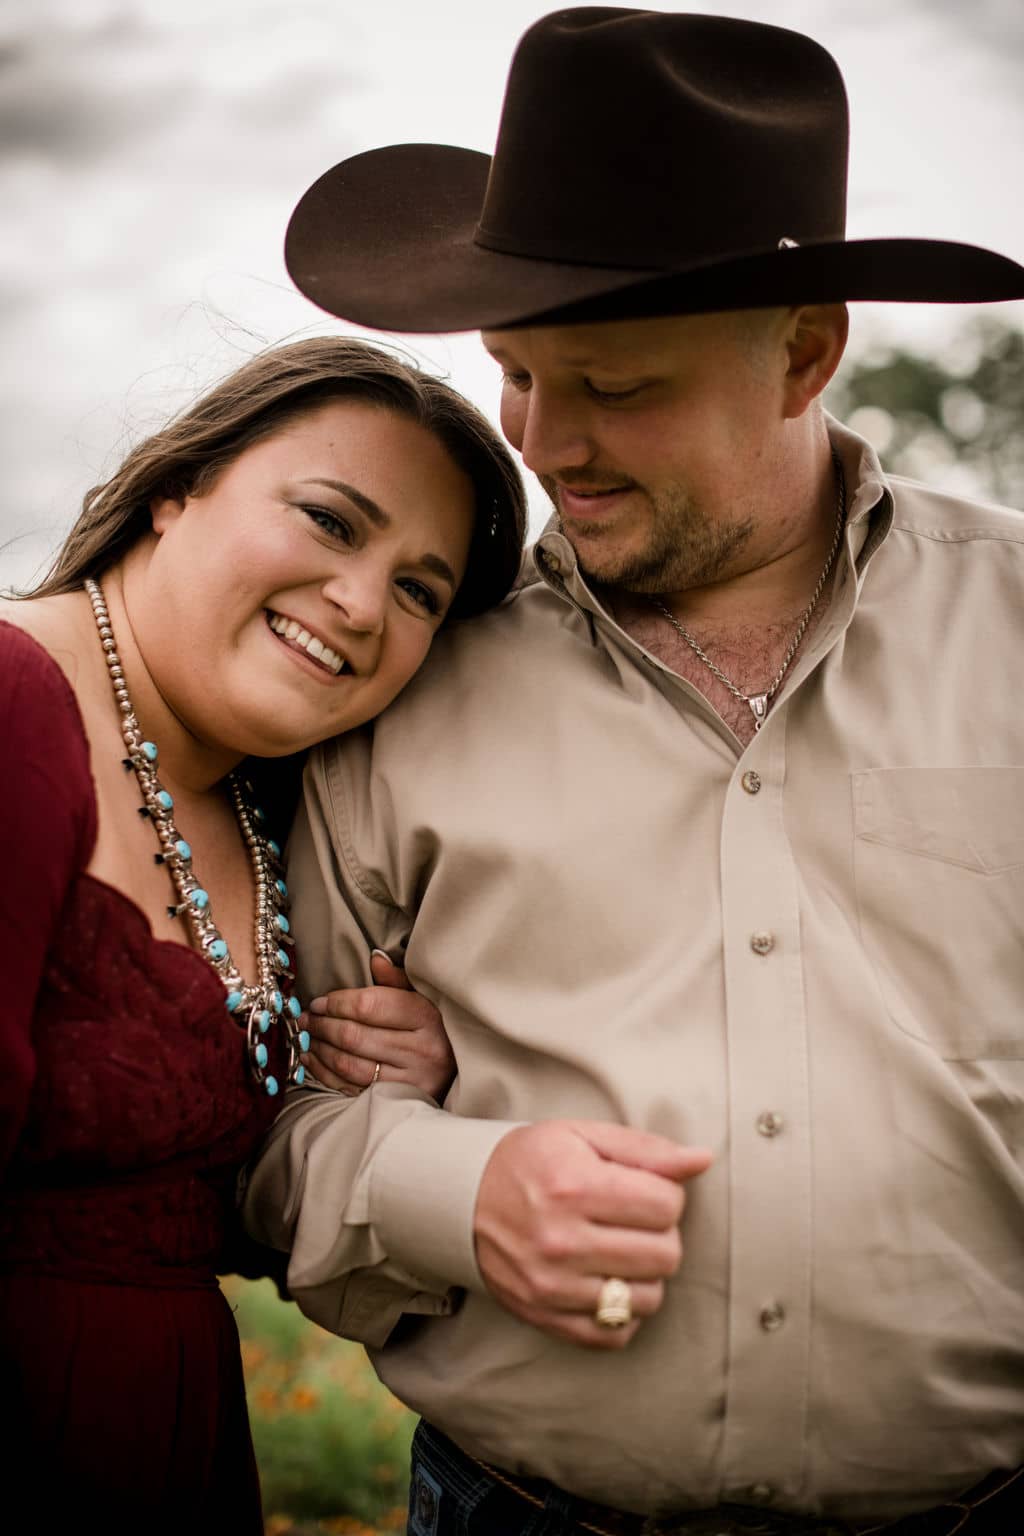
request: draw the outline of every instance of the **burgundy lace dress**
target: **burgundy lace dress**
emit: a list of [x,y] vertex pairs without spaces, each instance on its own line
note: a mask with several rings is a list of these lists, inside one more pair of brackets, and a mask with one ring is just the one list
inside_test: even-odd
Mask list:
[[40,1521],[18,1529],[57,1530],[60,1513],[74,1518],[68,1529],[249,1533],[262,1531],[258,1486],[246,1413],[237,1331],[216,1279],[233,1208],[235,1175],[273,1119],[275,1104],[247,1078],[243,1034],[226,1014],[223,984],[197,953],[154,937],[145,915],[128,898],[85,872],[95,838],[97,814],[86,739],[74,695],[53,659],[19,629],[0,622],[0,929],[5,955],[0,1011],[0,1381],[7,1430],[0,1432],[3,1519],[21,1499]]

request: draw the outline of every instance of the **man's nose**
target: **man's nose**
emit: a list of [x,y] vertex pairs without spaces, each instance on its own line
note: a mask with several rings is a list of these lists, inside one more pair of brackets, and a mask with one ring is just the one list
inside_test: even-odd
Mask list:
[[537,475],[557,477],[559,471],[582,468],[594,458],[595,445],[589,430],[588,414],[563,397],[552,398],[535,389],[524,399],[519,448],[526,466]]

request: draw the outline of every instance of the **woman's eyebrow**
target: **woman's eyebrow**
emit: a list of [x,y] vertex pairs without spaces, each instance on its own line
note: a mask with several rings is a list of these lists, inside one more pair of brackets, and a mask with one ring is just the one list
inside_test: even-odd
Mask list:
[[377,503],[356,488],[343,481],[324,477],[311,477],[298,483],[324,486],[345,496],[378,527],[383,529],[390,526],[391,518]]
[[448,563],[441,557],[435,554],[428,553],[421,557],[418,564],[434,573],[449,584],[454,591],[457,585],[454,572]]
[[[383,529],[390,526],[391,518],[376,502],[354,487],[343,481],[325,477],[310,477],[298,483],[324,486],[344,495],[378,527]],[[458,584],[452,567],[439,555],[428,553],[421,557],[418,563],[448,583],[454,591]]]

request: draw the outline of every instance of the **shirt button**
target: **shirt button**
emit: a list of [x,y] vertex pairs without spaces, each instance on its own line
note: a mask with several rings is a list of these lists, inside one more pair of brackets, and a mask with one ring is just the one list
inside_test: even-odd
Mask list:
[[754,953],[762,956],[767,954],[773,949],[775,941],[773,935],[769,933],[758,932],[751,935],[750,946]]
[[758,773],[752,770],[749,770],[743,774],[741,781],[742,788],[750,795],[754,795],[758,793],[762,786],[762,781]]
[[784,1121],[782,1116],[775,1112],[764,1112],[757,1117],[756,1128],[761,1135],[767,1138],[775,1137],[783,1129]]
[[785,1311],[779,1303],[774,1302],[761,1309],[759,1316],[759,1322],[762,1329],[767,1332],[777,1331],[783,1325],[785,1318]]

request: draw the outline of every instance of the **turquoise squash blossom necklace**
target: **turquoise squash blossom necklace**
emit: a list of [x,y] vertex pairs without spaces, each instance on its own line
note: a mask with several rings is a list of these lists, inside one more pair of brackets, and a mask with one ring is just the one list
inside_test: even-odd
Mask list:
[[126,749],[125,770],[134,771],[143,802],[138,813],[152,822],[161,848],[154,860],[167,868],[178,900],[167,908],[170,918],[185,920],[195,946],[220,977],[225,988],[227,1012],[245,1032],[250,1071],[257,1084],[273,1097],[281,1086],[269,1069],[268,1038],[273,1027],[284,1028],[288,1051],[287,1081],[300,1086],[306,1076],[298,1054],[309,1049],[309,1033],[300,1027],[301,1003],[285,989],[295,977],[290,952],[294,942],[285,910],[288,894],[281,865],[281,849],[264,830],[265,815],[251,799],[251,787],[236,771],[228,777],[233,807],[252,865],[256,894],[255,944],[258,978],[254,985],[244,982],[214,921],[209,896],[194,873],[191,847],[179,834],[173,818],[174,801],[158,778],[159,752],[154,742],[144,739],[130,699],[103,593],[96,581],[85,580],[118,710]]

